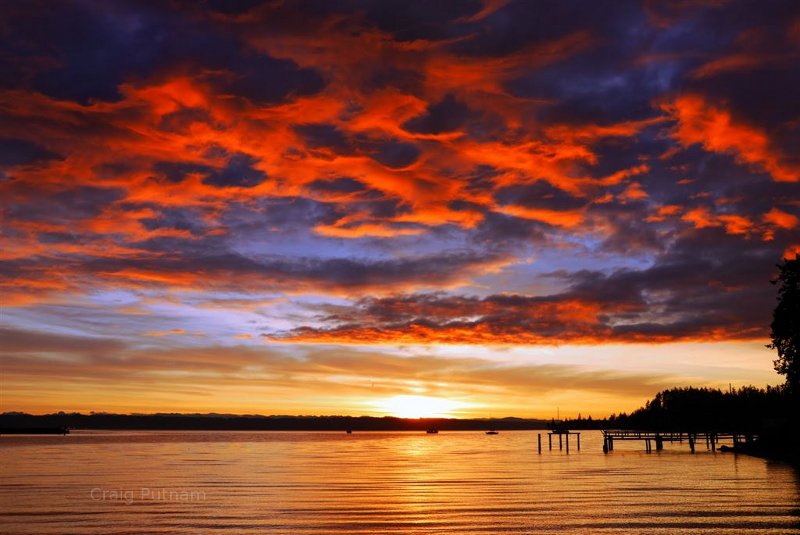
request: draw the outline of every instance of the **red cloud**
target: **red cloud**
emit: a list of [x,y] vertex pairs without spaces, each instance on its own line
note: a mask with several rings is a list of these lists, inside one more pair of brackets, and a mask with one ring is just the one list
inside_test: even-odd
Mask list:
[[790,230],[796,227],[800,221],[797,216],[783,211],[777,208],[773,208],[764,215],[765,222],[780,228]]
[[703,97],[696,95],[685,95],[661,106],[678,122],[673,135],[682,145],[687,146],[700,143],[707,151],[732,154],[741,163],[762,169],[771,174],[774,180],[784,182],[800,182],[800,168],[786,161],[786,157],[778,150],[765,132],[736,118],[728,111],[705,101]]
[[[620,272],[607,278],[589,278],[579,285],[580,289],[550,296],[494,295],[483,298],[422,294],[364,299],[351,306],[330,306],[321,327],[304,326],[286,332],[264,335],[268,341],[288,343],[538,345],[577,344],[598,344],[614,342],[668,342],[680,340],[711,340],[756,339],[764,336],[765,327],[734,319],[724,307],[708,309],[708,304],[722,288],[729,292],[741,291],[737,284],[714,280],[695,292],[709,296],[700,309],[691,299],[676,299],[668,285],[677,282],[651,281],[639,274]],[[654,269],[653,277],[664,277],[663,269]]]

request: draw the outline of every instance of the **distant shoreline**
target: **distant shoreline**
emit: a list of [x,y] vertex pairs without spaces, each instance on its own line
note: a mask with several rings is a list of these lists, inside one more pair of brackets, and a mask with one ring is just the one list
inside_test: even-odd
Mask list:
[[192,430],[293,431],[419,431],[434,429],[443,431],[478,430],[544,430],[550,422],[542,419],[508,418],[467,419],[449,418],[409,418],[361,416],[285,416],[190,414],[96,414],[60,413],[41,415],[33,415],[22,413],[2,413],[0,417],[0,434],[3,428],[19,428],[66,427],[70,429],[101,430]]

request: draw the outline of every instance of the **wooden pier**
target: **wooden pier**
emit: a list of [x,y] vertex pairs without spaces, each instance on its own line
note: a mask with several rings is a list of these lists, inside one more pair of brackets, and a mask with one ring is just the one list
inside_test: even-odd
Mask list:
[[750,442],[755,439],[756,435],[731,432],[708,431],[702,432],[670,432],[648,431],[618,430],[603,430],[604,439],[603,446],[604,454],[613,451],[615,441],[624,440],[631,440],[644,442],[646,452],[652,452],[654,445],[656,451],[662,450],[665,442],[676,443],[687,443],[691,452],[695,453],[697,442],[705,440],[706,448],[715,452],[720,440],[731,440],[734,448],[741,443]]
[[[577,450],[580,451],[580,432],[572,432],[566,429],[555,429],[547,433],[549,450],[553,450],[553,437],[554,435],[558,436],[558,442],[559,450],[562,450],[566,443],[566,452],[569,453],[570,447],[570,436],[575,436],[577,441]],[[542,436],[540,432],[538,435],[538,452],[541,453],[542,449]]]

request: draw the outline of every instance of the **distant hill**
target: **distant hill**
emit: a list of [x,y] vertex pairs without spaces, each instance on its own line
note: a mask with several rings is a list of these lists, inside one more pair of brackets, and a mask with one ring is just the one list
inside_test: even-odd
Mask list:
[[210,414],[164,414],[58,413],[42,415],[33,415],[17,412],[0,413],[0,428],[43,427],[66,427],[73,429],[146,430],[241,430],[256,431],[260,430],[289,431],[342,431],[349,429],[356,431],[421,431],[432,428],[444,431],[453,430],[485,430],[489,429],[508,430],[545,429],[547,420],[515,418],[483,419],[426,418],[416,419],[390,417],[316,416],[277,416]]

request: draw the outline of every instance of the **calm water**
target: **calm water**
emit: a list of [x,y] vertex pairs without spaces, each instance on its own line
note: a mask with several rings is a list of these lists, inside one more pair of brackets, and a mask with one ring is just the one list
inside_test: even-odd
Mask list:
[[580,452],[547,451],[547,434],[542,455],[536,454],[536,432],[505,432],[491,437],[479,432],[443,432],[438,435],[394,433],[183,432],[83,432],[64,437],[0,437],[0,533],[114,534],[373,533],[643,533],[653,534],[800,533],[800,486],[798,474],[791,467],[744,456],[703,451],[691,456],[687,446],[667,445],[663,452],[645,454],[636,443],[616,443],[614,453],[603,455],[600,432],[584,432]]

